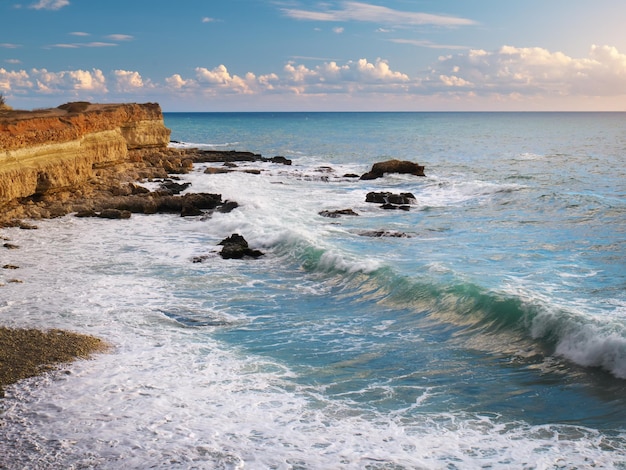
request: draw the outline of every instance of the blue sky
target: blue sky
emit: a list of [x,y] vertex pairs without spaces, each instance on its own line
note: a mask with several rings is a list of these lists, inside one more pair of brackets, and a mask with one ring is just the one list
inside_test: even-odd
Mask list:
[[95,102],[159,102],[165,111],[398,110],[416,111],[441,110],[601,110],[626,111],[626,0],[389,0],[385,1],[232,0],[224,1],[176,0],[0,0],[0,92],[14,108],[28,109],[55,106],[68,101],[85,100]]

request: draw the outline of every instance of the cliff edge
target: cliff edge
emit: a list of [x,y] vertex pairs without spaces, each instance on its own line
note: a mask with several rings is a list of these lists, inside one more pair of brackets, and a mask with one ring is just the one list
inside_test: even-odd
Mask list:
[[84,102],[76,102],[63,105],[57,108],[33,111],[0,110],[0,210],[13,201],[39,197],[52,192],[78,188],[96,175],[97,170],[107,166],[123,164],[132,160],[134,151],[145,149],[165,149],[169,143],[170,130],[165,127],[160,107],[157,103],[135,104],[92,104]]

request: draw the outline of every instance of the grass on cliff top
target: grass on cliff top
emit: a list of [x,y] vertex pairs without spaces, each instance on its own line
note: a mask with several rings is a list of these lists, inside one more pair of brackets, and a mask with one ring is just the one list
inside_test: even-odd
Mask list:
[[0,397],[4,386],[14,383],[22,379],[35,376],[51,370],[60,364],[67,363],[79,358],[87,358],[93,353],[105,351],[107,347],[106,343],[95,337],[59,330],[44,331],[33,329],[13,329],[0,327]]

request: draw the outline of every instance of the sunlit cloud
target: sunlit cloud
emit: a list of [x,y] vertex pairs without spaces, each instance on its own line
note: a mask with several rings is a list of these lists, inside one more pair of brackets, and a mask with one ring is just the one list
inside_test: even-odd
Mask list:
[[334,29],[333,27],[333,32],[337,34],[341,34],[346,30],[342,27],[335,27]]
[[44,96],[95,97],[99,99],[134,99],[149,92],[159,101],[182,99],[197,105],[217,97],[223,100],[245,97],[247,104],[263,98],[268,104],[274,99],[286,102],[297,97],[298,103],[319,103],[318,98],[332,104],[338,100],[357,104],[361,102],[389,104],[391,99],[403,107],[408,103],[435,102],[487,104],[500,103],[564,103],[568,106],[578,100],[624,106],[626,102],[626,54],[611,46],[592,46],[585,57],[575,57],[541,48],[524,48],[504,46],[492,51],[477,49],[441,56],[426,72],[412,76],[396,69],[385,58],[341,61],[310,57],[295,57],[276,72],[258,74],[253,72],[233,73],[223,64],[213,67],[196,67],[190,77],[180,73],[173,73],[159,83],[153,81],[134,70],[115,70],[105,74],[100,69],[52,71],[46,69],[16,70],[0,69],[0,91],[9,96],[38,95]]
[[127,93],[132,93],[146,86],[142,77],[138,72],[134,71],[118,70],[114,70],[113,75],[115,82],[115,87],[117,91]]
[[21,47],[21,46],[17,44],[7,43],[0,43],[0,48],[11,49],[15,49]]
[[18,64],[23,63],[18,59],[6,59],[5,62],[11,64]]
[[359,2],[345,1],[340,3],[340,7],[335,9],[331,8],[329,3],[323,5],[326,7],[316,11],[292,8],[285,8],[281,10],[288,17],[299,20],[334,22],[347,22],[352,21],[376,23],[380,24],[413,26],[417,25],[454,26],[465,26],[478,24],[470,19],[452,16],[397,10],[382,6]]
[[69,0],[39,0],[39,1],[29,6],[29,8],[39,10],[43,9],[46,10],[58,10],[70,4]]
[[71,32],[68,34],[75,36],[83,37],[90,36],[90,34],[86,32],[77,31],[75,32]]
[[98,69],[86,70],[75,70],[56,72],[51,72],[46,69],[32,69],[29,75],[35,85],[36,90],[41,93],[57,93],[60,91],[76,91],[106,93],[108,90],[106,86],[106,80],[102,71]]
[[213,18],[209,17],[203,17],[202,19],[202,23],[209,23],[216,22],[217,20]]

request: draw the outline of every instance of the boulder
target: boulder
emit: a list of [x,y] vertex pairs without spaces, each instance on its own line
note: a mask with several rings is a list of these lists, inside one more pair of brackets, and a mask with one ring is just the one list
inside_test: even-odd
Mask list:
[[220,253],[223,259],[242,259],[245,257],[257,258],[263,255],[262,251],[250,249],[247,242],[244,237],[236,233],[235,233],[220,242],[219,245],[222,245],[223,247]]
[[384,174],[389,173],[409,174],[417,176],[425,176],[424,171],[424,167],[416,163],[408,161],[402,161],[394,159],[389,161],[375,163],[370,171],[362,175],[360,179],[363,180],[370,180],[379,178],[384,176]]
[[366,202],[383,204],[404,205],[408,205],[416,202],[416,197],[411,193],[402,193],[396,194],[389,192],[371,192],[366,195]]

